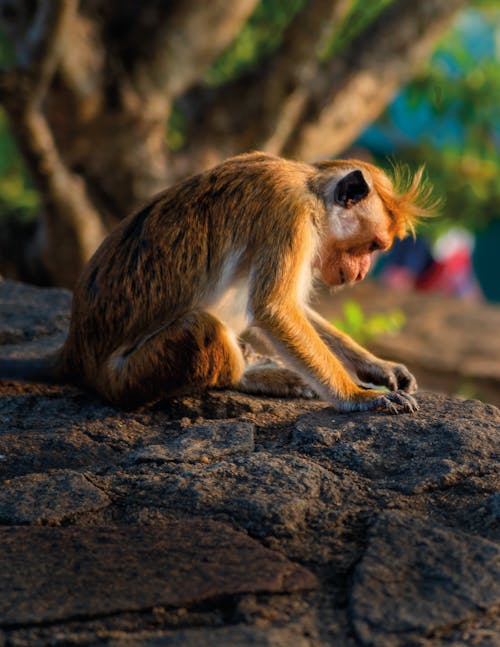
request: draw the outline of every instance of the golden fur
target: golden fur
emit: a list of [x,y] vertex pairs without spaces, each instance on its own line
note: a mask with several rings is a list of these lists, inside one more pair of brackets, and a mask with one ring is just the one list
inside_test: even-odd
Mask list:
[[[101,393],[104,397],[123,406],[134,406],[187,390],[214,387],[230,387],[258,393],[307,395],[313,391],[340,410],[380,408],[414,410],[416,403],[406,392],[414,390],[417,383],[405,367],[377,359],[308,308],[307,301],[314,272],[319,272],[327,283],[336,284],[363,279],[374,248],[389,248],[394,238],[412,228],[415,217],[426,213],[419,203],[421,174],[401,193],[384,173],[369,163],[347,160],[309,165],[259,153],[238,156],[164,191],[124,221],[107,237],[86,267],[75,289],[70,329],[66,342],[58,356],[58,369],[51,368],[51,377],[76,381]],[[257,327],[299,377],[286,370],[246,370],[236,336],[242,331],[232,322],[231,305],[240,303],[248,325]],[[360,169],[370,191],[341,207],[332,197],[343,176]],[[394,392],[387,395],[359,386],[351,376],[388,386]]]

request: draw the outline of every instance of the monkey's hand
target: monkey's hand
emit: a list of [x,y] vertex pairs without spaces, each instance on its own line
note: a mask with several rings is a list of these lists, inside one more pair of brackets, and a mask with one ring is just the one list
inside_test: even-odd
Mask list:
[[356,396],[356,401],[347,403],[345,408],[349,411],[364,411],[382,409],[388,410],[390,413],[397,414],[407,412],[413,413],[419,408],[416,399],[404,391],[400,390],[384,393],[371,389],[367,389]]
[[403,391],[409,393],[414,393],[417,389],[417,383],[415,378],[405,365],[383,360],[379,360],[376,362],[362,363],[357,370],[357,375],[360,380],[373,384],[385,386],[391,391]]

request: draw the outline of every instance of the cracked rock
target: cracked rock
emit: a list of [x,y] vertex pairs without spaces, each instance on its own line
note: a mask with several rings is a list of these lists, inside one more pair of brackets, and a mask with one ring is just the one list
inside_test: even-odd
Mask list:
[[350,604],[354,628],[363,645],[378,647],[397,647],[411,644],[420,635],[428,635],[439,630],[459,624],[475,616],[495,609],[500,603],[500,548],[494,543],[437,526],[412,515],[399,513],[385,513],[377,519],[370,531],[368,545],[361,561],[355,569]]
[[227,595],[250,592],[287,592],[314,588],[316,581],[311,573],[278,553],[265,548],[254,540],[224,524],[207,521],[172,521],[160,527],[13,527],[0,529],[0,622],[2,627],[25,625],[81,617],[89,617],[162,606],[183,606]]
[[60,522],[65,519],[80,514],[99,510],[109,505],[110,501],[109,497],[80,474],[70,470],[63,470],[44,473],[35,473],[28,475],[14,478],[5,482],[0,488],[0,523],[17,524],[51,522]]
[[142,506],[165,506],[169,510],[188,511],[192,513],[223,513],[258,536],[286,533],[292,535],[307,525],[306,520],[314,516],[323,516],[328,508],[329,515],[342,511],[344,503],[358,495],[356,484],[346,482],[319,466],[303,458],[290,454],[280,456],[261,451],[246,456],[223,460],[210,465],[188,465],[148,475],[117,476],[105,481],[107,487],[119,495]]
[[[253,628],[237,625],[238,626],[212,629],[188,629],[175,632],[169,632],[156,636],[148,636],[140,637],[140,644],[145,647],[194,647],[312,647],[312,642],[306,637],[295,630],[287,628]],[[118,639],[107,642],[110,647],[131,647],[137,645],[137,637]]]
[[500,411],[496,408],[473,401],[448,400],[440,396],[433,395],[433,407],[427,410],[428,394],[418,394],[417,398],[421,404],[422,414],[393,416],[387,424],[381,424],[380,414],[367,414],[355,420],[345,415],[332,413],[329,409],[301,416],[296,422],[293,436],[294,448],[301,453],[317,458],[324,466],[341,465],[386,487],[408,494],[424,492],[456,485],[474,475],[482,473],[497,461],[500,454]]
[[[320,400],[268,398],[227,391],[188,394],[130,411],[121,410],[75,385],[37,384],[0,380],[0,525],[0,646],[29,647],[36,645],[158,645],[207,646],[396,647],[497,647],[500,643],[498,552],[500,548],[500,412],[492,405],[418,391],[419,411],[395,416],[383,412],[339,413]],[[0,356],[39,356],[65,336],[71,294],[0,281]],[[491,321],[480,304],[473,304],[480,321]],[[440,362],[440,346],[428,350]],[[499,338],[493,325],[490,338]]]

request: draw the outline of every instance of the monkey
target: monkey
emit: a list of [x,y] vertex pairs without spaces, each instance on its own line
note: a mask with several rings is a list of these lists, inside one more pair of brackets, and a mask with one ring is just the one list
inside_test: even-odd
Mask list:
[[[393,413],[414,412],[418,406],[413,394],[418,383],[405,365],[377,358],[312,310],[309,300],[317,277],[330,287],[351,285],[366,278],[374,252],[389,250],[394,240],[413,230],[417,219],[430,213],[426,201],[429,191],[420,169],[404,183],[396,170],[393,178],[370,163],[356,160],[336,160],[307,164],[256,151],[233,157],[162,192],[124,220],[105,239],[85,267],[75,287],[68,336],[63,346],[50,356],[36,360],[0,360],[0,377],[14,379],[76,383],[96,392],[115,405],[130,409],[180,394],[215,388],[282,397],[319,397],[340,412],[383,410]],[[246,365],[239,337],[247,327],[257,331],[283,361],[284,366]]]

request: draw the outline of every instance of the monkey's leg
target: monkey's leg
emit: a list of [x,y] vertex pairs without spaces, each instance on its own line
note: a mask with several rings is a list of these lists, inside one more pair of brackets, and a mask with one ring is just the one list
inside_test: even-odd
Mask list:
[[110,357],[100,372],[98,390],[113,402],[128,407],[155,401],[174,394],[209,388],[233,387],[241,378],[244,368],[244,360],[237,342],[231,332],[216,318],[204,311],[193,311],[171,325],[146,336],[133,345],[121,347]]
[[267,395],[278,397],[299,397],[311,399],[317,397],[315,391],[296,373],[289,369],[267,363],[269,364],[258,365],[247,367],[240,381],[235,388],[241,391],[252,394]]

